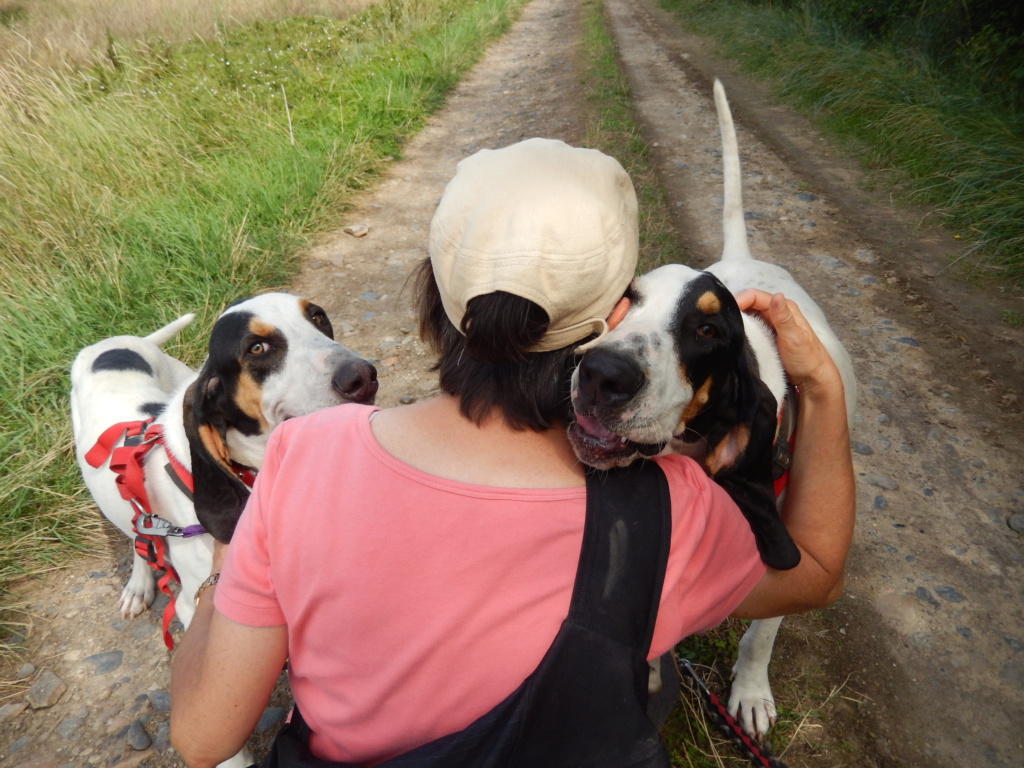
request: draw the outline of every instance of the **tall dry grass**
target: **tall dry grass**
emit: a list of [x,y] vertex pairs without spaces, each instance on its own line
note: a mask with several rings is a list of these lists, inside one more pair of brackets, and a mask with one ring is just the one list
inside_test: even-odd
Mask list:
[[343,18],[372,4],[372,0],[0,0],[0,69],[12,66],[58,70],[90,62],[97,54],[106,56],[111,39],[128,41],[157,37],[172,43],[198,36],[203,38],[215,36],[220,25],[240,24],[257,19],[276,19],[290,16],[315,15]]

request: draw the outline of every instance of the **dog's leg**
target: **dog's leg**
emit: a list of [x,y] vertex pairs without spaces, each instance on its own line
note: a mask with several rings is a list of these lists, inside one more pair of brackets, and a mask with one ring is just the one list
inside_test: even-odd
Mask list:
[[733,678],[727,710],[741,725],[748,734],[761,739],[775,721],[777,712],[768,677],[768,669],[774,642],[783,617],[753,621],[740,640],[736,662],[733,668]]
[[156,591],[154,575],[152,569],[144,559],[137,554],[133,554],[133,562],[131,575],[121,594],[119,603],[121,613],[124,618],[133,618],[139,615],[153,603]]

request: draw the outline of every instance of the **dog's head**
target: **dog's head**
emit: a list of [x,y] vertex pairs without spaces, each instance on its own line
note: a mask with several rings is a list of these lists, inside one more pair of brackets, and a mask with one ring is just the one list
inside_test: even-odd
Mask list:
[[568,432],[575,451],[582,462],[602,469],[626,465],[640,457],[657,455],[667,448],[692,455],[727,490],[750,521],[764,561],[775,567],[792,567],[799,554],[779,520],[772,488],[771,457],[776,428],[777,401],[758,375],[757,360],[746,338],[744,319],[732,294],[714,275],[679,265],[668,265],[635,280],[629,291],[630,309],[617,327],[587,348],[573,376],[572,397],[576,420]]
[[[577,421],[570,434],[578,455],[585,463],[602,468],[626,465],[639,456],[659,454],[672,439],[684,434],[698,416],[715,413],[718,421],[738,426],[749,419],[757,395],[757,366],[746,347],[742,315],[731,293],[715,276],[680,265],[668,265],[639,278],[630,286],[630,308],[622,321],[604,337],[588,347],[573,376],[572,395]],[[716,446],[708,446],[709,457]]]
[[275,292],[232,304],[216,321],[209,342],[208,357],[185,398],[185,425],[190,445],[195,507],[200,523],[218,540],[229,541],[250,489],[241,478],[244,469],[255,471],[262,465],[267,438],[274,427],[287,419],[346,402],[373,404],[378,387],[375,368],[333,339],[333,328],[322,308],[304,299]]

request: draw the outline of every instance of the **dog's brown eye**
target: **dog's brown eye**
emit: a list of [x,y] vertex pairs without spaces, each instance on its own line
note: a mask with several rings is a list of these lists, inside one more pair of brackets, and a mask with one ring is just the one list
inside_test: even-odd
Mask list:
[[716,327],[710,324],[705,324],[698,327],[698,333],[701,337],[708,338],[715,338],[718,334]]
[[262,355],[269,351],[269,344],[263,341],[259,341],[252,344],[249,348],[248,353],[252,355]]

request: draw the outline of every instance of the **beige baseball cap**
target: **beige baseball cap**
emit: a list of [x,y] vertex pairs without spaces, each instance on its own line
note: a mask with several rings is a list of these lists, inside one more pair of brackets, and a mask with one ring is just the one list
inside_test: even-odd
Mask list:
[[630,177],[616,160],[596,150],[570,147],[562,141],[534,138],[497,150],[482,150],[460,162],[431,222],[430,255],[443,306],[451,322],[459,329],[470,298],[500,290],[531,300],[547,311],[551,323],[544,337],[530,352],[560,349],[595,333],[602,335],[608,330],[606,320],[634,276],[638,252],[638,205]]

